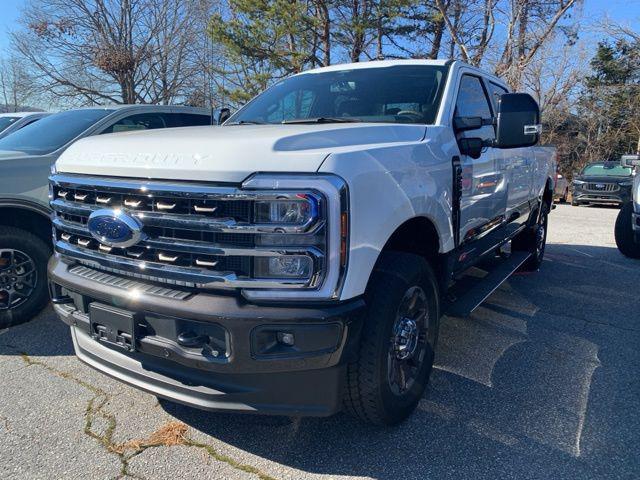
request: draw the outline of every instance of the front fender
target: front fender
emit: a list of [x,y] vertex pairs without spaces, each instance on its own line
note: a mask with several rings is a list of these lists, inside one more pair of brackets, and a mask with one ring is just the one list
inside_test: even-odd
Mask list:
[[350,202],[350,235],[349,264],[342,292],[341,299],[345,300],[363,294],[374,266],[383,248],[396,229],[408,220],[417,217],[425,217],[433,223],[438,234],[440,252],[446,252],[454,248],[451,219],[451,205],[452,175],[451,154],[437,147],[440,143],[424,141],[418,143],[396,144],[359,151],[331,154],[321,166],[320,172],[334,173],[346,180],[349,186]]

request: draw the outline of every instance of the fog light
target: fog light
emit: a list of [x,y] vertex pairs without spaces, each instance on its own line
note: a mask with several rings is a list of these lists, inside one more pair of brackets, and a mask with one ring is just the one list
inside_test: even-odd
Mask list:
[[295,339],[294,334],[290,333],[282,332],[277,332],[277,339],[279,343],[289,346],[293,346],[295,343]]
[[302,255],[284,255],[286,256],[256,258],[255,263],[255,270],[254,274],[256,278],[298,278],[302,279],[309,278],[311,275],[313,265],[310,257]]

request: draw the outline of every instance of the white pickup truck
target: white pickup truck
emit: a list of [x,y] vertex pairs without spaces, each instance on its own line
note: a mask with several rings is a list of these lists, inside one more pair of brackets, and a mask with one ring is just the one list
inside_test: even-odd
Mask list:
[[[551,209],[556,168],[554,150],[537,146],[540,129],[538,104],[527,94],[511,94],[500,79],[458,61],[405,60],[341,65],[318,69],[287,78],[262,93],[219,126],[123,134],[116,137],[95,137],[74,143],[58,160],[50,185],[56,251],[49,264],[50,290],[57,314],[70,326],[77,357],[96,369],[163,398],[205,409],[324,416],[346,409],[369,423],[394,424],[409,416],[423,395],[432,367],[441,315],[467,315],[517,268],[537,270],[544,254],[548,213]],[[471,289],[462,291],[459,280],[468,269],[489,259],[494,268]]]

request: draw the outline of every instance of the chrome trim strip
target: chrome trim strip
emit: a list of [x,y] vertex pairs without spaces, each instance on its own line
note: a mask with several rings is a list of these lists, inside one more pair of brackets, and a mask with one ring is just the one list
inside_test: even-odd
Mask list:
[[288,279],[273,280],[240,278],[233,272],[221,272],[209,271],[192,267],[182,267],[153,262],[133,260],[118,256],[97,253],[93,251],[79,248],[58,240],[55,244],[55,250],[62,255],[66,255],[73,260],[78,260],[95,268],[106,267],[124,272],[131,271],[134,275],[138,274],[195,284],[199,287],[208,288],[263,288],[296,289],[308,287],[311,279],[302,280]]
[[[231,218],[215,218],[191,214],[175,214],[152,212],[138,212],[124,208],[122,209],[130,215],[137,218],[146,226],[191,230],[198,230],[223,233],[243,233],[256,234],[260,233],[273,234],[283,233],[288,234],[305,234],[314,233],[324,225],[324,221],[319,218],[301,225],[271,224],[253,224],[238,222]],[[103,209],[103,206],[82,204],[75,202],[69,202],[58,198],[50,202],[51,206],[56,212],[79,216],[88,216],[95,211]]]
[[[209,255],[214,256],[246,256],[263,257],[280,256],[298,254],[308,254],[317,258],[323,258],[324,256],[320,250],[315,247],[309,246],[271,247],[251,247],[243,248],[222,246],[218,244],[213,244],[208,242],[185,240],[178,240],[161,237],[156,238],[147,238],[136,245],[136,247],[143,247],[147,246],[160,250],[168,250],[185,253]],[[55,216],[52,220],[54,227],[61,231],[75,235],[86,237],[92,236],[84,226],[67,221]]]

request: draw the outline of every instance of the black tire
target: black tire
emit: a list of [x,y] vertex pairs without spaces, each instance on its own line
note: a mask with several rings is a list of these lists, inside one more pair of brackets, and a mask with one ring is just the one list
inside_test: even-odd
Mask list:
[[517,251],[524,251],[531,254],[527,261],[520,267],[520,271],[538,271],[543,262],[546,245],[548,222],[549,205],[543,202],[541,206],[542,210],[542,214],[538,216],[535,224],[522,232],[512,240],[512,250]]
[[[420,256],[397,252],[384,253],[372,275],[366,294],[368,313],[365,319],[357,358],[347,366],[347,375],[344,399],[345,410],[365,422],[377,425],[392,425],[401,422],[413,412],[424,393],[433,365],[434,352],[438,334],[440,311],[438,286],[434,272],[426,260]],[[403,313],[406,306],[423,305],[426,315],[422,313],[423,307],[417,307],[414,335],[409,334],[410,341],[397,332],[409,332],[404,328],[411,317],[410,311]],[[410,352],[409,345],[414,352],[404,360],[398,358]]]
[[50,248],[44,241],[32,233],[18,228],[1,226],[0,231],[0,329],[28,321],[43,308],[48,301],[47,278],[47,264],[50,254]]
[[615,225],[615,238],[616,244],[621,253],[630,258],[636,259],[640,259],[640,244],[635,242],[634,234],[632,224],[633,202],[627,202],[621,208],[617,217]]
[[572,198],[571,205],[574,206],[580,206],[580,204],[577,200],[573,199]]

